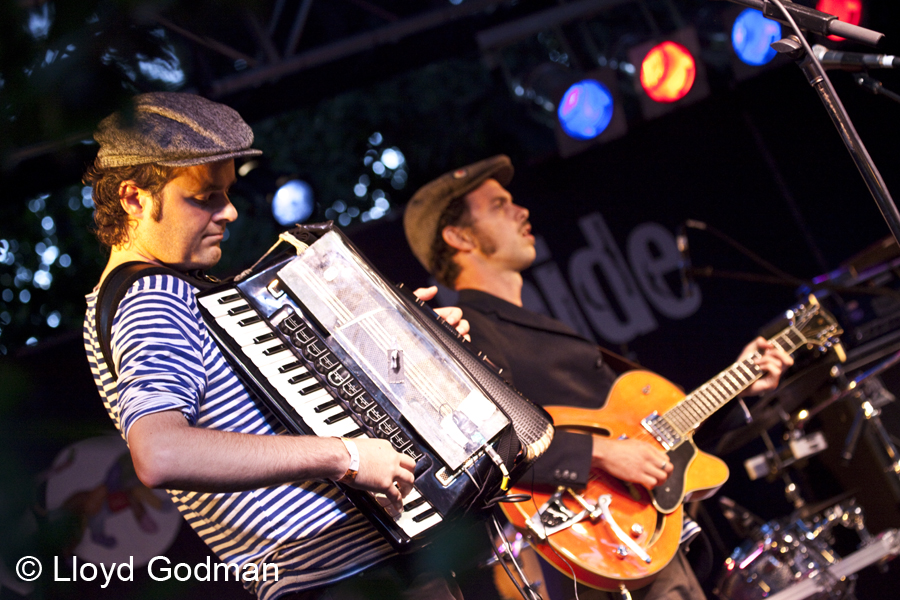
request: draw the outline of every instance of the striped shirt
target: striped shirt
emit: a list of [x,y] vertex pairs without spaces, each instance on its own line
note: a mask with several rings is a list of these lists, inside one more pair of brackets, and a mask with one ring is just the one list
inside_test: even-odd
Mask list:
[[[191,426],[261,435],[285,434],[284,430],[266,407],[255,401],[228,363],[207,330],[197,306],[194,287],[171,275],[151,275],[135,281],[121,302],[114,318],[110,346],[119,377],[114,381],[104,361],[95,326],[97,291],[88,295],[84,332],[85,349],[96,385],[110,417],[126,440],[131,426],[145,414],[178,409]],[[308,481],[234,493],[207,493],[167,490],[180,512],[223,563],[240,565],[246,589],[264,599],[327,584],[351,575],[394,554],[387,543],[331,482]],[[254,563],[259,581],[246,581]],[[277,582],[273,575],[272,564],[279,566]]]

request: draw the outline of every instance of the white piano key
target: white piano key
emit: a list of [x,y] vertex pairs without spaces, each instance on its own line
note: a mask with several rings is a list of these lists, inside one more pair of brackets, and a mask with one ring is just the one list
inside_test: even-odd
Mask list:
[[309,378],[292,384],[290,380],[296,377],[308,374],[308,370],[302,367],[283,373],[279,373],[267,377],[268,382],[279,391],[282,395],[286,397],[299,394],[301,390],[316,383],[316,380],[310,376]]
[[236,315],[228,315],[217,318],[215,322],[233,337],[239,335],[250,327],[261,324],[265,324],[265,321],[259,321],[245,325],[241,325],[241,322],[254,317],[260,318],[258,314],[254,311],[250,311]]
[[289,401],[301,416],[309,427],[319,436],[323,437],[328,436],[335,436],[339,437],[348,431],[356,428],[355,423],[350,416],[331,424],[324,423],[328,418],[348,411],[343,405],[339,405],[319,413],[314,412],[315,407],[329,400],[331,396],[327,396],[319,401],[294,404],[290,399]]
[[[420,522],[414,520],[415,517],[432,509],[431,504],[426,501],[416,508],[409,510],[404,510],[400,516],[394,519],[396,524],[408,535],[412,537],[429,529],[442,521],[440,514],[436,512]],[[404,500],[404,505],[419,497],[419,491],[415,489]]]
[[252,324],[244,327],[240,327],[229,333],[236,344],[242,347],[254,344],[255,338],[274,332],[274,330],[264,321]]
[[253,363],[258,367],[264,366],[276,362],[283,362],[288,358],[296,358],[290,351],[288,347],[266,356],[266,352],[270,350],[275,350],[285,344],[278,338],[266,342],[258,344],[253,344],[242,347],[242,350]]
[[[236,306],[247,305],[247,301],[241,296],[236,289],[233,288],[228,290],[200,298],[198,300],[202,306],[208,310],[213,317],[217,319],[226,315],[230,309]],[[230,302],[220,303],[219,300],[233,295],[238,295],[238,299]]]

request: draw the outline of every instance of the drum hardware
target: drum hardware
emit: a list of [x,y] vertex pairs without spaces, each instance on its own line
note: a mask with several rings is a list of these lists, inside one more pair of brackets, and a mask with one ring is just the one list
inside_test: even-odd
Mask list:
[[[738,531],[753,525],[751,537],[735,549],[726,561],[714,593],[724,600],[800,600],[811,597],[815,600],[834,600],[854,597],[855,573],[865,567],[897,553],[900,540],[896,530],[888,530],[875,539],[866,529],[863,510],[852,497],[832,504],[813,515],[809,509],[800,511],[785,519],[759,524],[760,518],[726,498],[723,503],[725,516]],[[861,541],[860,549],[842,559],[831,548],[831,530],[838,525],[856,531]]]
[[[493,568],[495,572],[495,584],[504,598],[509,598],[515,593],[508,585],[502,584],[498,577],[498,566],[502,568],[511,583],[524,600],[543,600],[540,591],[546,591],[543,580],[530,580],[529,575],[533,578],[542,576],[540,565],[525,536],[518,532],[511,524],[501,525],[496,515],[492,514],[486,523],[487,531],[494,554],[480,565],[485,568]],[[514,566],[515,574],[510,570],[509,565]],[[526,557],[530,553],[530,562]]]

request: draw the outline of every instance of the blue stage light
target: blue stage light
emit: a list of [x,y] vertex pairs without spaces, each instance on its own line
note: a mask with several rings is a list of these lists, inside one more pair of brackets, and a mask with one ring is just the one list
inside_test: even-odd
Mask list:
[[740,60],[749,65],[760,66],[770,62],[777,54],[770,44],[782,38],[780,24],[767,18],[758,10],[749,8],[742,11],[736,19],[732,29],[732,44]]
[[559,121],[564,131],[571,137],[582,140],[592,139],[600,135],[608,126],[613,116],[614,104],[612,94],[606,86],[594,79],[586,79],[576,83],[567,89],[560,102],[557,111]]
[[303,222],[311,216],[314,206],[313,193],[311,187],[306,182],[295,179],[287,182],[276,191],[272,201],[272,208],[273,216],[279,224],[287,226]]

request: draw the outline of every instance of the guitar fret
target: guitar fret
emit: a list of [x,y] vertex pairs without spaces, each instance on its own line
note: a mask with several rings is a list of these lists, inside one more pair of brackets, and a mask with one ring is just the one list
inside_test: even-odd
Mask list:
[[694,405],[690,403],[683,403],[683,405],[687,410],[687,415],[690,421],[690,426],[693,426],[699,419],[703,415],[696,409]]
[[717,393],[717,399],[721,405],[726,400],[728,395],[727,392],[721,389],[721,384],[714,380],[712,383],[714,389]]
[[755,373],[743,362],[739,363],[739,367],[743,369],[746,373],[745,377],[748,379],[748,382],[752,382],[755,378]]
[[738,379],[730,370],[726,375],[732,380],[732,383],[736,390],[738,392],[742,391],[745,386],[745,384]]
[[707,412],[711,412],[716,409],[716,404],[710,398],[709,394],[703,389],[698,390],[698,395],[702,400],[707,409]]
[[792,343],[793,348],[797,348],[805,342],[801,334],[793,330],[789,330],[784,336]]
[[735,393],[734,385],[733,385],[724,374],[717,378],[717,383],[725,390],[728,395]]
[[683,401],[665,413],[665,418],[670,422],[675,424],[679,430],[684,431],[685,429],[685,422],[683,416],[683,411],[684,401]]

